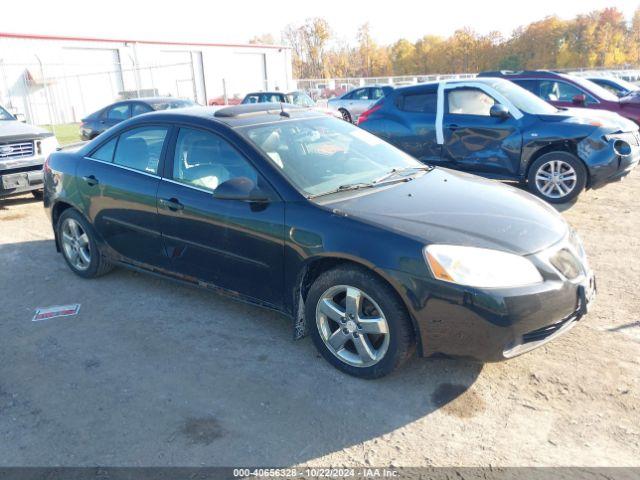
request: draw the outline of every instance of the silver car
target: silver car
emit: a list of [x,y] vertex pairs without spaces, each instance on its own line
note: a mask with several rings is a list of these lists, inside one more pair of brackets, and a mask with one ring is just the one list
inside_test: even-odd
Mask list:
[[386,85],[372,85],[374,86],[361,87],[350,91],[339,97],[333,98],[328,100],[328,107],[339,112],[344,120],[353,123],[357,123],[359,116],[368,109],[381,98],[393,90],[393,87]]

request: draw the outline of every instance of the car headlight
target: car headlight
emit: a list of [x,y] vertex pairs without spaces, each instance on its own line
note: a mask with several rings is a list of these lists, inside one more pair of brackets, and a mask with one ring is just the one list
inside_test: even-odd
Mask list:
[[435,278],[444,281],[472,287],[485,288],[497,288],[514,287],[534,284],[542,282],[542,276],[532,262],[522,256],[496,250],[480,248],[449,245],[428,245],[424,250],[426,260]]
[[57,139],[54,135],[40,139],[40,148],[42,155],[46,158],[52,153],[54,153],[59,146]]

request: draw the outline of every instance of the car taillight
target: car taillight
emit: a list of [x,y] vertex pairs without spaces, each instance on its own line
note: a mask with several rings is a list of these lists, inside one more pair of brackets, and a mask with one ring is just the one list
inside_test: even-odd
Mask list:
[[358,125],[362,124],[363,123],[368,120],[370,115],[375,112],[381,109],[383,105],[383,101],[376,103],[373,107],[368,110],[367,110],[361,114],[358,120]]

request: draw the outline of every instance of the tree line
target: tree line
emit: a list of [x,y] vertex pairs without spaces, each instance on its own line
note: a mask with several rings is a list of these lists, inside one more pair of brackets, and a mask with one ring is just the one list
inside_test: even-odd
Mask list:
[[[628,22],[622,12],[615,8],[605,8],[567,20],[551,16],[518,28],[506,39],[499,31],[481,35],[469,27],[458,29],[448,38],[427,34],[415,42],[403,38],[390,45],[380,45],[374,41],[368,22],[358,28],[355,45],[336,38],[327,20],[319,17],[307,19],[302,25],[288,25],[282,33],[281,42],[292,48],[293,73],[295,78],[361,77],[442,73],[466,73],[500,69],[516,70],[545,68],[552,69],[640,66],[640,7]],[[276,43],[270,34],[252,38],[252,43]]]

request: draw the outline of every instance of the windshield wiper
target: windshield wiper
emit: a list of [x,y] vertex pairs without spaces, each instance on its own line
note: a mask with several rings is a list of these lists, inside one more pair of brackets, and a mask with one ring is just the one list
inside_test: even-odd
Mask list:
[[372,182],[369,183],[365,182],[361,182],[357,183],[344,184],[339,186],[335,189],[329,191],[311,195],[307,196],[307,198],[314,198],[344,191],[355,190],[366,188],[374,187],[376,185]]
[[395,168],[391,170],[384,175],[372,181],[373,184],[379,184],[388,180],[396,176],[400,176],[405,179],[407,176],[402,174],[406,172],[415,171],[429,171],[434,168],[430,166],[421,166],[418,167]]

